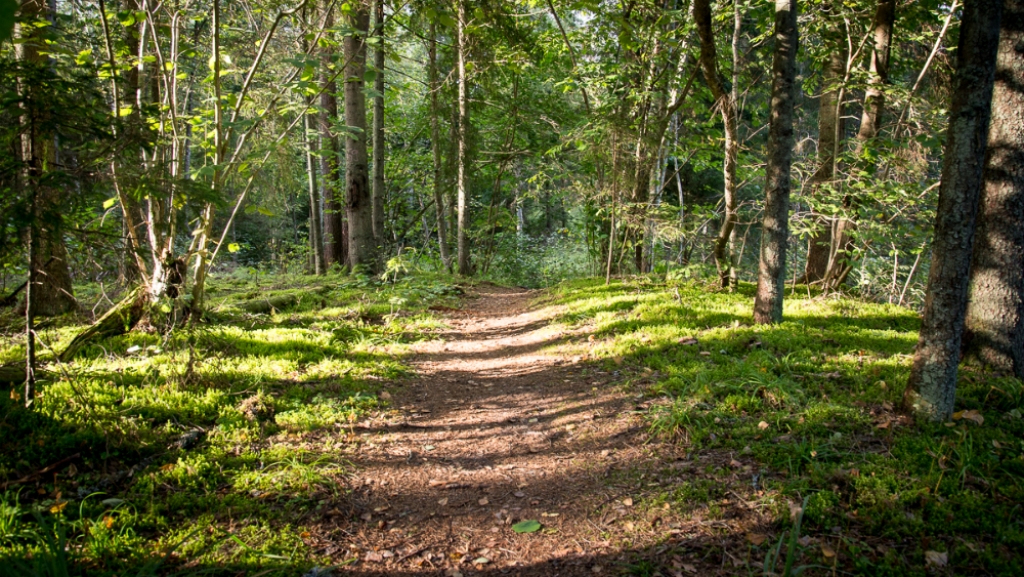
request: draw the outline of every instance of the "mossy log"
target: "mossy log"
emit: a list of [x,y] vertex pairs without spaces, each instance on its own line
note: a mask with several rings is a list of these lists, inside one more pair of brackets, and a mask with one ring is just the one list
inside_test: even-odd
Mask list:
[[130,332],[147,313],[150,301],[148,292],[141,286],[132,291],[122,300],[98,319],[95,323],[77,335],[60,355],[61,361],[68,361],[80,350],[89,343],[94,341],[121,335]]
[[241,309],[247,312],[257,314],[264,314],[288,309],[297,305],[299,301],[298,297],[293,294],[286,294],[284,295],[278,295],[267,298],[255,299],[239,303],[237,306]]

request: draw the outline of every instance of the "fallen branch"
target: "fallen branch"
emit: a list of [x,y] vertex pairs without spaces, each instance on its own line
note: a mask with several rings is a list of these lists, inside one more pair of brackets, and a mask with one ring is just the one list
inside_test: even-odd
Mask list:
[[75,453],[41,469],[22,478],[6,482],[0,485],[0,492],[9,488],[9,487],[26,483],[40,476],[63,468],[76,459],[80,458],[81,453]]
[[18,295],[27,285],[27,280],[13,290],[9,295],[0,300],[0,308],[5,308],[13,306],[17,303],[17,299]]

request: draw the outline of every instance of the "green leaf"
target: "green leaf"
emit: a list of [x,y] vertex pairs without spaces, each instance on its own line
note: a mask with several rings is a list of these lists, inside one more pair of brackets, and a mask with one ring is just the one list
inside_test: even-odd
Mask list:
[[237,243],[231,243],[228,245],[228,249],[229,253],[234,253],[239,251],[241,246]]
[[527,520],[511,525],[514,532],[522,534],[535,532],[541,529],[541,524],[535,520]]
[[103,202],[103,207],[104,211],[109,209],[115,205],[117,201],[116,197],[114,198],[110,198]]
[[364,72],[364,77],[363,75],[364,82],[369,84],[374,82],[377,76],[377,71],[369,69]]

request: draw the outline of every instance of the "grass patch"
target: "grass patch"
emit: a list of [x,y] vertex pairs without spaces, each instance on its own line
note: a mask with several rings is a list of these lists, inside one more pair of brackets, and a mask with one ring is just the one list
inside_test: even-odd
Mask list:
[[[570,351],[620,375],[654,400],[648,415],[652,433],[687,446],[697,475],[665,492],[664,499],[685,512],[695,511],[707,519],[721,514],[710,506],[728,494],[706,478],[729,477],[775,509],[775,537],[762,546],[766,555],[793,526],[786,503],[805,504],[801,541],[794,541],[795,566],[816,565],[854,573],[882,575],[967,574],[1018,575],[1024,573],[1024,426],[1021,382],[968,367],[962,369],[956,407],[980,411],[985,421],[980,425],[965,419],[943,424],[913,424],[896,411],[910,368],[919,322],[916,312],[894,306],[798,292],[787,296],[784,324],[758,327],[752,324],[753,286],[743,285],[733,294],[702,284],[633,280],[605,284],[600,281],[575,281],[558,286],[545,297],[544,303],[561,307],[560,322],[586,330],[587,336],[569,345]],[[926,553],[947,553],[948,566],[927,565]],[[823,542],[835,556],[821,556]]]
[[[343,456],[355,441],[348,429],[354,422],[387,405],[378,395],[383,384],[412,374],[401,359],[409,343],[428,338],[443,325],[427,309],[434,304],[453,304],[459,290],[443,279],[419,276],[386,283],[348,276],[265,278],[244,275],[211,279],[209,322],[167,333],[145,329],[90,345],[65,366],[48,361],[47,350],[60,350],[83,325],[73,315],[52,320],[40,330],[45,367],[58,378],[42,385],[34,411],[22,409],[18,386],[0,396],[0,483],[13,482],[0,496],[0,575],[143,575],[167,573],[297,575],[326,560],[313,522],[329,510],[345,509],[346,479],[352,469]],[[0,363],[19,362],[25,346],[16,317],[1,317]],[[101,287],[83,286],[79,299],[100,298]],[[37,473],[55,462],[58,466],[43,474]]]

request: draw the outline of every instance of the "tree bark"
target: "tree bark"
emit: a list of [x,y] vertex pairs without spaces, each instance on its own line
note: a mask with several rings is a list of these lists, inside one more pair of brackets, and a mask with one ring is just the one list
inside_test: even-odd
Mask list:
[[320,195],[317,183],[317,163],[314,157],[314,148],[315,144],[313,121],[311,117],[312,98],[307,98],[307,109],[303,114],[303,121],[308,188],[310,203],[310,228],[311,246],[314,274],[321,276],[324,272],[324,247],[322,234],[321,221]]
[[968,289],[971,258],[986,149],[1003,0],[967,0],[964,4],[953,93],[941,177],[932,252],[932,259],[920,333],[910,377],[903,397],[904,407],[924,418],[942,421],[950,416],[954,407],[957,374]]
[[[882,121],[885,103],[884,87],[889,83],[889,65],[896,10],[896,0],[878,0],[873,21],[873,45],[869,67],[868,86],[865,93],[861,122],[858,131],[855,152],[860,163],[860,157],[865,148],[879,133]],[[825,287],[836,288],[843,284],[852,267],[851,254],[855,248],[853,235],[856,229],[856,221],[852,218],[847,217],[836,219],[832,233],[829,261],[824,278]],[[854,210],[858,199],[849,196],[843,201],[847,209]]]
[[[343,230],[342,219],[344,209],[340,183],[339,166],[340,151],[338,138],[332,128],[338,117],[337,86],[327,65],[333,61],[334,52],[333,48],[328,47],[323,50],[321,85],[323,89],[320,102],[321,110],[319,114],[321,182],[321,188],[325,206],[323,218],[324,224],[323,237],[325,266],[329,267],[334,264],[343,265],[347,262],[347,240]],[[325,28],[333,27],[333,18],[330,12],[325,18]]]
[[966,314],[965,355],[992,367],[1024,378],[1024,208],[1024,0],[1004,0],[986,157],[971,271],[969,301]]
[[373,178],[372,182],[373,224],[374,237],[379,245],[384,239],[385,155],[386,146],[384,128],[384,96],[385,84],[384,80],[385,62],[384,33],[384,0],[375,0],[375,14],[377,43],[374,53],[374,65],[376,72],[374,87],[376,92],[373,102]]
[[[44,185],[44,172],[55,166],[57,157],[56,136],[44,129],[47,124],[43,107],[36,103],[35,89],[31,82],[25,82],[23,88],[29,101],[27,127],[22,133],[21,158],[27,168],[25,185],[32,189],[35,209],[32,216],[35,233],[33,239],[34,249],[29,263],[37,278],[31,287],[31,299],[26,298],[26,305],[34,316],[55,316],[74,310],[76,305],[62,232],[60,208],[61,191],[51,186]],[[27,67],[44,72],[51,64],[44,52],[46,27],[19,26],[19,42],[16,46],[18,59]],[[19,12],[25,21],[52,20],[51,8],[47,0],[22,0]]]
[[716,239],[713,253],[722,288],[729,287],[733,267],[728,248],[731,235],[737,220],[736,178],[739,144],[737,132],[738,123],[736,102],[731,93],[726,87],[718,68],[717,56],[714,35],[711,23],[710,0],[694,0],[694,15],[700,40],[700,56],[705,78],[720,109],[724,125],[724,145],[725,155],[723,167],[724,185],[724,218]]
[[468,243],[468,212],[467,208],[468,196],[468,169],[467,126],[469,122],[469,115],[467,102],[466,45],[466,0],[458,0],[457,31],[457,67],[458,81],[457,188],[458,217],[457,230],[458,274],[469,277],[472,273]]
[[369,10],[365,0],[359,0],[352,3],[352,10],[349,16],[349,24],[355,31],[344,39],[344,52],[347,63],[345,74],[345,117],[349,130],[346,137],[346,168],[347,210],[349,234],[349,260],[352,267],[366,267],[372,271],[376,269],[375,246],[373,235],[372,198],[368,180],[367,146],[366,133],[366,107],[364,91],[364,77],[366,65],[366,35],[369,28]]
[[782,321],[786,255],[789,232],[789,216],[792,151],[794,135],[793,122],[794,101],[796,96],[796,56],[798,48],[797,0],[775,0],[775,46],[766,174],[766,193],[758,283],[754,307],[754,321],[760,324],[778,323]]
[[[822,93],[820,98],[818,124],[819,132],[817,158],[819,165],[810,182],[813,197],[819,195],[821,187],[834,179],[836,161],[845,130],[845,123],[839,85],[845,74],[847,55],[846,44],[837,25],[826,30],[825,38],[830,55],[823,72]],[[816,231],[809,237],[807,258],[804,273],[798,282],[813,283],[820,281],[825,277],[828,267],[831,243],[832,220],[816,213],[814,216]]]
[[440,84],[438,79],[437,56],[436,22],[432,19],[429,26],[428,67],[428,77],[430,96],[430,117],[433,164],[433,194],[435,205],[440,257],[446,270],[451,272],[452,264],[448,244],[448,230],[445,215],[445,205],[443,196],[441,147],[439,114],[440,116],[439,98]]
[[879,133],[885,104],[884,86],[889,83],[889,66],[896,7],[896,0],[878,0],[873,22],[874,41],[869,68],[868,86],[865,93],[861,122],[858,132],[858,152]]

